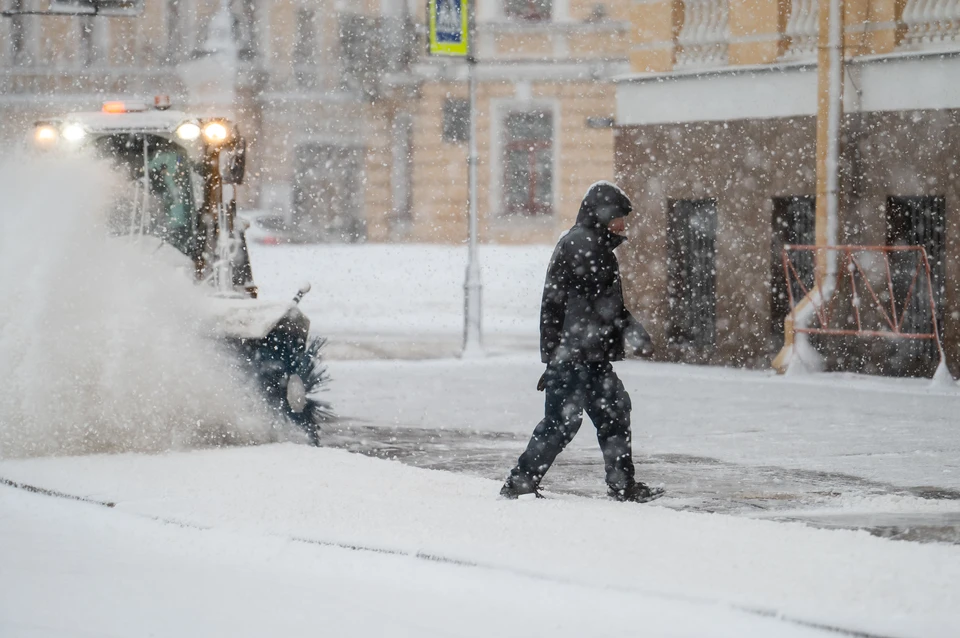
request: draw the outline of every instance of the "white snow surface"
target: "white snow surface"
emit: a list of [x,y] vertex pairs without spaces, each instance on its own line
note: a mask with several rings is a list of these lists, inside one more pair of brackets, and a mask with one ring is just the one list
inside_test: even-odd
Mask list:
[[[960,489],[960,446],[956,416],[960,411],[960,395],[955,388],[931,388],[928,380],[899,380],[847,375],[778,376],[765,372],[629,361],[614,365],[632,399],[633,446],[636,454],[685,454],[719,459],[727,462],[844,473],[905,487],[932,486]],[[543,415],[543,395],[534,389],[543,367],[535,353],[486,357],[480,360],[372,361],[330,361],[332,380],[329,397],[340,415],[375,424],[438,429],[461,429],[529,434]],[[597,447],[593,430],[587,418],[573,445]]]
[[[301,303],[316,332],[325,335],[389,335],[429,337],[438,335],[457,336],[463,332],[464,282],[467,260],[467,248],[438,245],[395,245],[391,244],[266,246],[250,244],[254,276],[264,298],[282,300],[291,299],[304,280],[313,286]],[[483,284],[484,330],[489,334],[522,335],[530,342],[536,342],[539,328],[539,308],[546,267],[552,251],[550,246],[493,246],[481,246],[481,277]]]
[[[747,636],[798,636],[833,635],[778,618],[870,631],[886,636],[951,637],[960,619],[956,583],[960,577],[960,547],[887,541],[862,532],[817,530],[803,526],[570,497],[509,502],[494,498],[497,482],[367,458],[342,451],[286,444],[149,456],[121,455],[0,462],[0,474],[11,479],[118,503],[114,509],[0,488],[0,533],[6,550],[0,554],[0,634],[15,636],[66,635],[152,635],[303,635],[320,630],[333,635],[526,635]],[[776,614],[766,618],[745,610]]]

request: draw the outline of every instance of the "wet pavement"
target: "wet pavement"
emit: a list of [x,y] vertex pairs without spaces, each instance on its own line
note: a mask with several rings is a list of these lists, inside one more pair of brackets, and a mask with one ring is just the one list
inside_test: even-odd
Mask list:
[[[678,510],[729,514],[780,521],[793,521],[829,529],[861,529],[879,537],[920,542],[942,542],[960,544],[960,491],[927,486],[902,487],[839,473],[819,472],[768,466],[740,465],[706,457],[671,454],[636,455],[637,476],[648,483],[665,487],[668,496],[658,502],[663,506]],[[451,471],[501,481],[527,443],[527,437],[519,434],[377,426],[346,419],[325,428],[324,445],[384,459],[390,459],[421,468]],[[562,453],[542,484],[547,493],[566,494],[605,499],[602,461],[596,443],[586,430]],[[836,507],[844,496],[865,497],[891,495],[957,503],[949,512],[854,512]]]

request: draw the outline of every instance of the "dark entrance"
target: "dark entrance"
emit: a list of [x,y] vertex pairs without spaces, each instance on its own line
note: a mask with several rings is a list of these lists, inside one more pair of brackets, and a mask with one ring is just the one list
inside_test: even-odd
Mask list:
[[[890,253],[890,264],[894,296],[898,303],[896,312],[903,315],[902,331],[913,333],[932,333],[932,319],[929,303],[931,295],[936,305],[938,325],[942,326],[945,276],[945,198],[938,196],[916,196],[912,197],[889,197],[887,203],[886,242],[888,246],[922,246],[926,251],[931,270],[932,291],[928,289],[924,272],[914,281],[914,275],[919,264],[917,253]],[[928,376],[933,373],[939,360],[937,344],[929,340],[903,340],[907,342],[895,344],[889,359],[890,373],[897,375],[919,375]],[[913,294],[909,294],[911,285],[916,285]]]
[[[773,198],[772,240],[771,245],[771,287],[770,291],[771,335],[774,341],[773,348],[781,347],[784,331],[784,322],[791,309],[783,265],[782,254],[784,245],[815,245],[815,198],[808,196]],[[791,253],[790,259],[807,289],[811,290],[814,284],[814,252],[803,251]],[[795,303],[804,297],[804,293],[798,282],[792,281],[792,292]]]
[[667,243],[668,253],[668,294],[670,311],[667,333],[671,343],[700,350],[712,347],[716,341],[716,250],[717,208],[715,199],[675,200],[669,203]]
[[361,147],[320,144],[298,145],[296,152],[293,197],[293,224],[304,241],[333,241],[356,242],[366,238],[366,230],[362,215],[363,172],[362,165],[363,155]]

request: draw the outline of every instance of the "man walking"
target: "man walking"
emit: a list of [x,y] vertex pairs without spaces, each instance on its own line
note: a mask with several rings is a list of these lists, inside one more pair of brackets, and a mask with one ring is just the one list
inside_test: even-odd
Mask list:
[[549,263],[541,306],[541,357],[547,368],[538,385],[538,390],[545,391],[545,415],[534,431],[532,438],[502,487],[500,495],[511,499],[529,493],[539,494],[539,483],[558,455],[577,433],[585,409],[596,429],[605,464],[608,495],[619,501],[645,502],[662,496],[663,489],[649,487],[635,479],[632,458],[630,421],[631,401],[610,362],[623,360],[626,352],[646,356],[652,353],[651,341],[643,326],[625,309],[618,263],[613,250],[624,242],[625,217],[633,210],[629,199],[616,185],[604,181],[591,185],[582,201],[576,223],[560,240]]

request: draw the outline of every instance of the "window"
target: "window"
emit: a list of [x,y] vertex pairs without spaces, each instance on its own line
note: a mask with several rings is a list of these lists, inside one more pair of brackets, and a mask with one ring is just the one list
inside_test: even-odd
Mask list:
[[62,13],[73,14],[91,12],[95,9],[100,16],[137,16],[142,13],[144,0],[97,0],[95,4],[93,0],[51,0],[48,11],[52,13]]
[[463,143],[469,141],[470,105],[468,100],[456,98],[447,98],[444,103],[443,110],[443,141],[451,143]]
[[408,112],[401,112],[396,114],[392,126],[392,149],[393,161],[391,169],[391,186],[392,214],[395,227],[410,223],[412,219],[412,190],[413,116]]
[[552,0],[504,0],[504,13],[509,17],[532,21],[541,21],[550,19],[552,10]]
[[[176,145],[164,139],[151,136],[127,135],[116,135],[97,139],[94,144],[98,154],[113,161],[130,179],[130,186],[137,184],[133,190],[128,189],[121,197],[122,204],[117,206],[110,221],[111,228],[115,234],[128,234],[137,230],[161,238],[187,256],[196,258],[200,249],[197,234],[197,212],[194,195],[195,174],[191,172],[191,163],[186,153]],[[144,174],[144,148],[148,156],[146,164],[149,188],[149,197],[140,196],[140,183]]]
[[715,250],[717,222],[716,200],[712,199],[697,200],[678,200],[671,202],[668,218],[668,282],[669,316],[668,336],[673,343],[701,348],[713,346],[716,341],[716,293]]
[[316,62],[317,50],[317,44],[315,26],[315,11],[304,9],[298,9],[296,13],[296,19],[293,58],[295,74],[298,85],[304,88],[316,88],[318,83]]
[[[930,267],[932,295],[928,292],[925,277],[914,277],[919,265],[917,253],[903,252],[890,254],[891,279],[895,299],[904,300],[908,306],[895,309],[903,316],[902,331],[917,333],[931,332],[932,323],[929,300],[932,296],[937,310],[937,320],[942,332],[945,272],[945,198],[935,196],[916,196],[912,197],[889,197],[887,201],[886,240],[888,246],[922,246],[926,251]],[[938,360],[937,345],[929,340],[909,340],[911,343],[900,345],[889,361],[892,373],[903,375],[929,375]]]
[[296,16],[296,26],[293,57],[295,64],[300,65],[313,63],[316,55],[316,37],[314,25],[314,11],[303,9],[298,9]]
[[[771,334],[777,337],[783,337],[785,319],[790,312],[790,294],[787,290],[782,255],[784,245],[815,245],[815,197],[799,196],[797,197],[775,198],[772,225],[771,260]],[[808,291],[812,290],[814,283],[814,252],[799,251],[791,254],[791,260]],[[798,303],[805,295],[798,282],[794,281],[792,291],[794,302]]]
[[94,40],[94,32],[95,24],[93,16],[81,16],[78,21],[79,23],[79,38],[80,42],[79,49],[79,61],[82,67],[87,67],[93,64],[96,60],[96,50]]
[[346,13],[339,16],[340,53],[339,58],[343,88],[350,91],[359,91],[372,98],[377,95],[382,74],[389,63],[385,58],[381,23],[380,18],[358,14]]
[[293,200],[293,221],[300,238],[307,240],[353,242],[362,241],[366,236],[366,226],[363,218],[364,150],[357,146],[346,146],[316,143],[298,145],[295,151]]
[[553,171],[553,115],[548,111],[511,112],[504,120],[504,155],[503,159],[504,181],[504,213],[512,215],[543,215],[552,213]]
[[243,60],[251,60],[255,58],[257,54],[258,47],[256,27],[257,27],[257,13],[255,4],[255,0],[242,0],[240,3],[239,14],[235,19],[234,26],[235,38],[239,45],[239,57]]
[[[28,62],[26,27],[26,20],[24,16],[18,15],[14,15],[10,17],[10,54],[13,65],[23,65]],[[24,0],[13,0],[9,10],[15,12],[25,10],[25,4]]]

